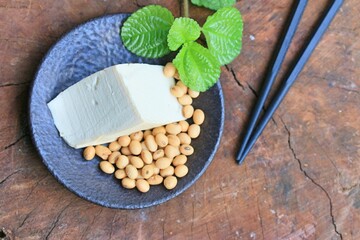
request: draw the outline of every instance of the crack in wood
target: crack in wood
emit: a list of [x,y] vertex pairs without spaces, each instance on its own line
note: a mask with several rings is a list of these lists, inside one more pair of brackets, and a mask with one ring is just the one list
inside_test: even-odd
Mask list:
[[236,74],[234,70],[232,70],[234,69],[225,64],[225,68],[226,68],[228,72],[230,72],[233,77],[233,78],[239,87],[240,86],[245,92],[245,87],[236,76]]
[[7,181],[10,177],[18,173],[19,172],[23,171],[21,170],[17,170],[7,176],[2,180],[0,181],[0,185]]
[[27,132],[26,134],[24,134],[21,136],[16,140],[8,145],[4,147],[4,151],[5,150],[9,148],[12,147],[22,140],[24,138],[29,135],[27,134]]
[[[242,84],[241,83],[239,79],[237,79],[235,71],[234,72],[233,68],[232,68],[225,64],[226,65],[224,65],[228,72],[230,72],[232,74],[233,78],[239,87],[240,86],[245,92],[245,86]],[[254,95],[257,99],[258,97],[258,95],[255,89],[248,83],[250,82],[246,82],[247,85],[249,89]],[[273,117],[271,117],[272,122],[277,126],[278,126],[277,123]],[[262,109],[265,113],[266,109],[265,106],[263,106]]]
[[35,183],[30,192],[25,199],[26,202],[28,199],[32,194],[35,189],[36,189],[40,182],[41,182],[50,175],[46,175],[46,176],[40,179],[40,180]]
[[55,219],[52,224],[49,232],[46,234],[45,239],[48,240],[49,238],[49,237],[53,231],[60,219],[63,213],[72,203],[70,200],[70,203],[65,206],[60,212]]
[[36,208],[34,209],[33,209],[26,215],[21,223],[17,229],[17,230],[23,227],[23,226],[27,220],[30,216],[37,208]]
[[6,87],[19,86],[26,85],[30,84],[30,81],[25,81],[27,82],[12,83],[7,83],[0,85],[0,88]]
[[280,119],[282,123],[283,124],[288,136],[288,144],[289,148],[292,153],[294,159],[298,162],[300,171],[304,174],[304,176],[308,179],[316,186],[322,191],[324,192],[329,202],[330,208],[330,214],[335,233],[341,238],[339,239],[343,239],[342,233],[338,231],[336,223],[333,213],[333,206],[332,201],[329,194],[328,193],[325,189],[324,187],[323,187],[312,178],[307,173],[303,168],[301,161],[297,156],[295,151],[291,143],[291,133],[287,126],[281,117],[280,118]]
[[[246,82],[248,87],[255,97],[258,98],[258,96],[257,92],[252,86],[249,82]],[[262,107],[263,111],[265,111],[265,107],[264,106]]]

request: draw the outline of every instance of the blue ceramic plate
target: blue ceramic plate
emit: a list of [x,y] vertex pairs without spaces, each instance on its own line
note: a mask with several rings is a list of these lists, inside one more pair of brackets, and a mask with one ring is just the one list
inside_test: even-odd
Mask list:
[[152,187],[148,193],[143,194],[134,189],[130,190],[122,188],[119,180],[115,179],[113,175],[108,175],[101,172],[98,166],[99,160],[87,161],[83,160],[81,149],[73,149],[66,144],[59,135],[54,123],[50,112],[46,104],[62,91],[87,76],[112,65],[123,63],[140,63],[163,64],[171,60],[171,56],[159,59],[145,59],[132,54],[125,49],[121,42],[119,35],[120,26],[128,16],[126,13],[97,18],[81,25],[67,34],[58,42],[52,48],[45,57],[38,71],[34,81],[30,99],[30,123],[33,140],[46,166],[56,179],[77,195],[97,204],[113,208],[122,208],[131,209],[147,207],[162,203],[180,194],[192,185],[204,172],[209,165],[218,147],[222,132],[224,119],[223,97],[221,87],[219,83],[194,101],[194,106],[203,109],[206,115],[206,120],[202,126],[202,131],[200,137],[192,142],[195,152],[188,160],[187,165],[189,169],[188,175],[178,181],[177,187],[171,191],[167,190],[161,185]]

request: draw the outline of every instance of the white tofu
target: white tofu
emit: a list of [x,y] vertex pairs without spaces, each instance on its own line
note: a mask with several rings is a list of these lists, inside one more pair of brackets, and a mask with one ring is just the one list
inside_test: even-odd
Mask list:
[[62,92],[54,99],[47,104],[49,108],[61,137],[71,146],[75,148],[79,148],[106,143],[116,140],[120,136],[127,135],[140,130],[148,129],[185,119],[182,114],[182,107],[174,96],[170,94],[170,89],[175,83],[174,78],[168,78],[163,75],[163,66],[144,64],[120,64],[105,69],[95,73],[85,78]]

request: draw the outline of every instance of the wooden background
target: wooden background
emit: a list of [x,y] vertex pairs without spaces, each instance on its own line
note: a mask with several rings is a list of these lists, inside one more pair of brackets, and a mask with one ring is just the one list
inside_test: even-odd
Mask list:
[[[293,1],[287,0],[240,0],[235,6],[242,12],[245,24],[242,53],[234,62],[223,68],[221,80],[225,94],[226,114],[225,128],[219,151],[210,167],[197,183],[178,197],[158,206],[139,210],[114,210],[95,205],[78,197],[59,184],[44,166],[33,145],[29,134],[27,112],[30,85],[41,59],[52,45],[65,33],[77,25],[89,19],[110,13],[131,12],[150,3],[160,4],[167,7],[178,17],[181,13],[178,1],[154,0],[148,1],[112,0],[56,0],[0,0],[0,213],[0,239],[228,239],[360,239],[360,53],[359,28],[360,2],[356,0],[347,0],[295,84],[243,165],[239,166],[234,161],[235,152],[246,122],[262,82],[268,62],[284,25]],[[332,1],[326,0],[310,0],[307,9],[284,66],[283,75],[324,9]],[[191,16],[202,22],[211,11],[191,6]]]

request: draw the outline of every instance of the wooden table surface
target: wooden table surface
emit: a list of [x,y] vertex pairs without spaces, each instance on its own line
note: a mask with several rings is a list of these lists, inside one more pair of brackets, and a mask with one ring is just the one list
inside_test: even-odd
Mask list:
[[[192,187],[179,196],[158,206],[137,210],[119,210],[102,207],[83,200],[58,183],[43,164],[31,140],[27,111],[30,86],[37,68],[42,58],[52,45],[65,33],[84,21],[110,13],[131,12],[153,2],[167,7],[178,17],[181,13],[178,1],[154,0],[115,0],[80,0],[76,1],[58,0],[0,0],[0,173],[0,239],[219,239],[360,239],[360,38],[360,2],[356,0],[346,0],[341,9],[296,82],[243,165],[237,165],[234,160],[236,149],[250,112],[258,93],[270,58],[294,1],[286,0],[240,0],[235,6],[242,12],[245,24],[242,53],[235,61],[222,69],[221,82],[224,90],[226,113],[225,127],[219,150],[207,171]],[[284,75],[294,57],[315,25],[323,10],[331,1],[327,0],[310,0],[279,79]],[[190,15],[203,23],[211,11],[191,6]]]

